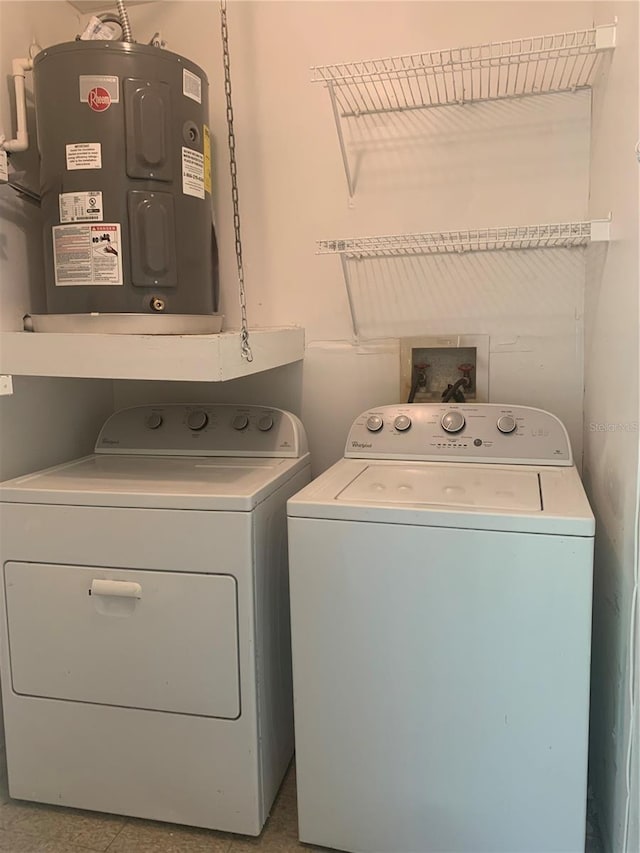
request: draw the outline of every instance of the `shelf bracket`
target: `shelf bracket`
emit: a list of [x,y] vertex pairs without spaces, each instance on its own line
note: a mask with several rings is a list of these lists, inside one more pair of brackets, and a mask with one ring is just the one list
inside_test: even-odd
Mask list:
[[591,220],[591,225],[590,242],[610,242],[611,220],[611,214],[608,219]]
[[595,28],[595,50],[598,51],[615,48],[616,44],[616,23],[600,26]]
[[340,257],[345,284],[350,312],[351,322],[353,334],[356,342],[359,340],[359,331],[356,316],[355,306],[353,298],[351,283],[351,279],[348,267],[348,259],[345,254],[341,254]]
[[345,141],[341,123],[340,113],[335,93],[334,85],[328,82],[327,87],[329,91],[332,109],[335,122],[345,174],[347,182],[348,190],[350,199],[353,198],[355,190],[349,164]]

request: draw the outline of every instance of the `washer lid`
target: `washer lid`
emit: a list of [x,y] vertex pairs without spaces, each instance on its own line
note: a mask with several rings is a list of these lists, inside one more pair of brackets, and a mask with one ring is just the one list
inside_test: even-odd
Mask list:
[[422,462],[387,460],[342,459],[291,498],[287,505],[289,518],[330,519],[342,522],[370,522],[405,525],[593,537],[595,522],[575,466],[533,466],[463,463]]
[[477,465],[452,465],[440,464],[433,466],[400,464],[382,465],[371,464],[335,498],[339,501],[397,505],[418,504],[446,507],[482,508],[493,510],[520,510],[534,512],[542,511],[539,477],[537,471],[523,470],[510,470],[481,467]]
[[95,454],[81,459],[3,483],[0,487],[0,499],[5,502],[94,506],[250,511],[297,471],[309,463],[308,453],[297,459],[271,458],[224,457],[120,456]]

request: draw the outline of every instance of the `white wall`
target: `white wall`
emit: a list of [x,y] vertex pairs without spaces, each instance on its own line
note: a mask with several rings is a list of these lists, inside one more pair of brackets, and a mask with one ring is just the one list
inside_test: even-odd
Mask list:
[[[638,231],[639,169],[634,149],[639,136],[638,43],[638,3],[596,3],[597,23],[609,23],[618,15],[618,43],[608,72],[594,92],[590,207],[593,214],[608,206],[613,211],[614,235],[605,258],[589,256],[585,307],[585,431],[584,480],[597,519],[594,600],[591,735],[591,775],[599,807],[599,818],[608,852],[623,851],[630,712],[628,693],[631,661],[630,617],[637,557],[633,550],[638,521],[636,509],[639,403]],[[635,762],[631,795],[631,833],[627,851],[640,850],[638,830],[639,804],[636,721]]]
[[[95,381],[15,377],[13,395],[0,397],[0,481],[90,452],[101,423],[113,407],[113,383]],[[0,184],[0,330],[20,330],[24,313],[42,310],[44,306],[41,243],[38,207],[19,199],[10,187]],[[42,46],[73,39],[77,30],[77,17],[65,2],[12,2],[0,0],[0,131],[10,138],[14,136],[11,58],[26,55],[33,39]],[[29,168],[37,190],[37,154],[35,147],[27,153],[13,156],[12,165],[19,171]],[[29,127],[34,132],[30,79],[28,83]],[[4,731],[0,726],[0,750],[4,749]]]
[[[100,424],[113,407],[112,383],[77,380],[57,380],[19,377],[14,379],[14,395],[0,397],[0,480],[55,463],[91,451]],[[39,214],[37,206],[21,200],[10,187],[0,185],[0,328],[4,330],[22,329],[22,317],[26,312],[42,310],[44,306],[44,292]],[[0,130],[8,137],[13,136],[11,61],[12,57],[27,55],[31,41],[35,40],[42,46],[73,39],[78,31],[77,16],[66,2],[14,2],[0,0]],[[35,145],[28,153],[12,155],[12,163],[17,171],[28,169],[37,190],[37,151]],[[35,143],[32,109],[31,80],[29,75],[27,82],[32,139]]]
[[106,418],[113,410],[112,382],[99,380],[49,379],[37,377],[13,377],[14,396],[0,398],[0,481],[43,468],[92,452],[99,429]]
[[[596,582],[592,769],[610,851],[621,849],[624,751],[629,722],[623,691],[629,663],[628,635],[633,563],[634,496],[637,434],[591,432],[589,423],[637,421],[637,199],[628,189],[637,185],[637,166],[631,152],[637,135],[637,60],[632,39],[637,37],[637,3],[594,4],[601,23],[620,15],[620,47],[596,99],[590,152],[590,96],[582,93],[350,122],[347,131],[351,155],[359,160],[357,194],[349,203],[327,93],[310,82],[310,65],[423,50],[591,26],[594,6],[591,2],[229,2],[229,22],[250,324],[298,323],[307,329],[306,362],[219,386],[120,382],[114,386],[117,405],[164,399],[246,400],[280,405],[302,414],[309,432],[317,472],[341,455],[346,430],[359,410],[398,399],[398,336],[422,334],[484,333],[491,338],[490,397],[549,408],[566,420],[578,458],[582,447],[583,324],[585,271],[583,253],[565,250],[430,260],[415,265],[365,264],[356,267],[354,283],[362,341],[354,345],[338,258],[315,256],[315,239],[601,217],[613,209],[617,239],[604,258],[601,250],[589,253],[586,299],[586,479],[598,518],[598,558]],[[110,383],[70,380],[17,379],[15,396],[0,399],[0,478],[88,451],[101,421],[112,407]],[[238,325],[217,2],[168,2],[132,7],[130,15],[140,41],[160,28],[170,47],[201,64],[210,76],[223,303],[229,326]],[[42,308],[37,211],[0,187],[0,257],[2,329],[19,329],[23,312]],[[1,67],[4,86],[11,56],[24,50],[33,35],[43,45],[72,38],[79,26],[68,3],[0,1]],[[0,123],[9,130],[7,98],[1,97]],[[629,850],[638,848],[637,808]],[[594,177],[588,201],[590,160]]]
[[[317,472],[342,455],[344,438],[353,418],[366,407],[399,400],[398,336],[425,334],[482,333],[491,335],[490,398],[550,408],[566,421],[579,460],[582,441],[582,328],[584,261],[582,251],[568,250],[430,259],[411,264],[376,263],[355,265],[355,292],[364,346],[353,346],[346,294],[338,257],[316,257],[316,239],[506,224],[563,221],[587,217],[590,99],[588,92],[352,121],[347,129],[352,155],[360,158],[357,194],[350,204],[328,97],[321,85],[311,85],[310,65],[481,42],[591,26],[590,4],[569,2],[233,2],[228,13],[249,316],[252,325],[295,323],[306,327],[308,348],[295,409],[307,424]],[[204,67],[210,78],[224,312],[230,325],[238,325],[218,10],[218,3],[154,3],[130,9],[131,19],[141,40],[160,28],[171,49],[186,54]],[[137,397],[186,395],[173,386],[146,390],[118,382],[116,402],[129,402]],[[259,387],[281,405],[283,385],[277,371],[260,378]],[[228,388],[202,388],[206,398],[227,399]],[[372,345],[370,338],[397,339]]]

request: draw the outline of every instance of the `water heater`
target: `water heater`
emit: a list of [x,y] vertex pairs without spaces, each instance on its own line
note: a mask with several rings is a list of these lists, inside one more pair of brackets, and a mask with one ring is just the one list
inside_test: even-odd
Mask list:
[[41,165],[40,188],[43,228],[47,314],[32,318],[33,329],[46,331],[91,330],[175,333],[219,331],[217,250],[211,203],[212,181],[207,75],[194,62],[160,47],[113,40],[78,40],[43,49],[33,61],[35,109]]

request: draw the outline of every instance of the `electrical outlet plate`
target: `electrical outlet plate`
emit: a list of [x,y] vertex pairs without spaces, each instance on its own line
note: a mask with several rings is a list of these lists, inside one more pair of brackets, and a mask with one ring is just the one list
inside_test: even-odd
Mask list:
[[0,375],[0,396],[5,395],[13,395],[13,384],[11,375]]
[[427,387],[417,393],[414,402],[440,402],[442,393],[449,384],[453,384],[464,375],[457,369],[461,363],[470,363],[474,364],[473,377],[473,388],[471,392],[464,392],[466,400],[470,402],[489,402],[489,335],[444,335],[442,336],[404,338],[400,340],[400,399],[406,401],[410,394],[413,375],[413,365],[425,362],[430,365],[427,369]]

